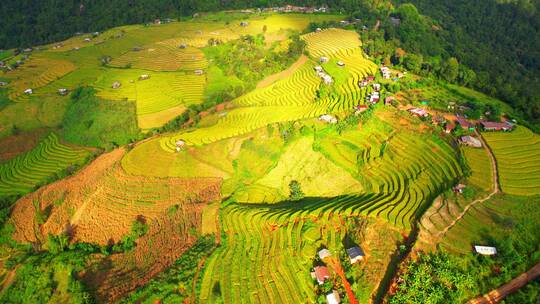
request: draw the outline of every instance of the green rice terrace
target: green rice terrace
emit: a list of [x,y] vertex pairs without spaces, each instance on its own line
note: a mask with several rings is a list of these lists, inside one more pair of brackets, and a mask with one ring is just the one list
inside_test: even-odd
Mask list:
[[[385,57],[374,51],[373,35],[382,24],[371,30],[358,18],[325,8],[287,6],[274,8],[224,11],[115,27],[102,32],[82,33],[62,41],[27,48],[0,51],[0,209],[2,225],[0,241],[0,303],[482,303],[492,303],[489,297],[512,294],[528,282],[518,276],[540,262],[540,137],[516,110],[494,97],[412,70],[413,57],[400,48]],[[539,295],[537,280],[506,299],[513,304]],[[518,277],[510,288],[503,285]]]

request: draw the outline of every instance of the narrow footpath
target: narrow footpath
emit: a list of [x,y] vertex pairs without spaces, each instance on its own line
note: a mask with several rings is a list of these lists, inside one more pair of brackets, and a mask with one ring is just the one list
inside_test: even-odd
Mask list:
[[475,132],[480,140],[490,159],[492,169],[492,173],[493,185],[491,193],[484,197],[473,201],[467,205],[459,215],[448,225],[444,229],[439,232],[437,236],[440,238],[444,236],[455,224],[461,220],[470,208],[475,204],[484,202],[492,198],[496,194],[500,192],[497,164],[495,157],[492,151],[485,141],[481,134],[476,131]]
[[326,262],[334,271],[340,278],[345,289],[348,297],[351,304],[359,304],[358,300],[356,299],[354,294],[352,291],[350,284],[347,279],[339,259],[332,257],[327,257]]

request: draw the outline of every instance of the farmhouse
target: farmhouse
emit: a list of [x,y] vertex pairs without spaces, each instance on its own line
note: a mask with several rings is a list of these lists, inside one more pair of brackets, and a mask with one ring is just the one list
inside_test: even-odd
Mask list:
[[454,130],[455,126],[455,124],[454,123],[450,121],[451,122],[447,122],[445,126],[445,133],[449,134]]
[[376,91],[377,92],[373,92],[367,96],[367,101],[373,104],[375,104],[379,102],[380,98],[380,93]]
[[316,28],[315,32],[320,32],[323,30],[320,28]]
[[119,81],[115,81],[112,85],[113,90],[114,89],[117,89],[121,87],[121,83]]
[[340,298],[339,294],[335,289],[333,292],[326,295],[326,299],[328,304],[339,304],[340,302]]
[[510,131],[513,129],[513,125],[511,123],[507,122],[495,122],[483,121],[481,122],[482,128],[486,131]]
[[381,87],[382,86],[378,83],[374,83],[376,84],[373,84],[373,87],[375,91],[380,91]]
[[360,105],[356,106],[356,110],[359,114],[360,113],[367,111],[369,109],[367,105]]
[[179,152],[184,148],[186,144],[184,140],[179,140],[175,142],[176,147],[176,151]]
[[384,79],[390,79],[391,75],[390,69],[388,67],[384,66],[380,67],[381,73]]
[[330,279],[330,274],[328,268],[325,266],[318,266],[314,268],[315,276],[316,279],[319,285],[322,285],[329,277]]
[[331,252],[327,249],[325,248],[321,250],[318,253],[320,259],[322,260],[327,257],[330,257],[331,256]]
[[64,88],[60,88],[62,89],[58,89],[58,93],[62,96],[64,96],[68,94],[68,90]]
[[151,77],[147,74],[142,74],[144,75],[140,75],[139,80],[146,80],[150,78]]
[[341,67],[345,66],[345,63],[341,62],[343,61],[339,61],[338,60],[337,65]]
[[320,66],[316,66],[314,67],[315,71],[319,72],[323,72],[323,68]]
[[427,117],[428,115],[427,111],[421,108],[412,108],[408,110],[412,115],[419,117]]
[[490,256],[495,255],[497,254],[497,250],[495,247],[485,246],[481,246],[475,245],[474,248],[476,253],[483,255]]
[[453,187],[453,191],[457,193],[463,193],[463,192],[466,187],[466,185],[462,184],[457,184],[457,185]]
[[33,94],[33,90],[31,89],[27,89],[23,92],[28,95],[29,95]]
[[462,136],[460,139],[460,143],[464,145],[476,148],[481,148],[482,146],[482,145],[481,141],[474,137],[468,135],[466,136]]
[[358,246],[354,246],[356,247],[353,247],[346,249],[346,251],[350,260],[350,263],[353,264],[363,260],[365,255],[361,248]]
[[320,57],[320,61],[321,63],[325,63],[329,62],[329,58],[327,57]]
[[[333,124],[337,123],[337,118],[334,117],[330,115],[326,114],[319,116],[319,120],[323,121],[327,123]],[[326,250],[325,248],[324,250]],[[322,257],[321,258],[322,260]]]
[[475,129],[475,124],[471,122],[460,116],[457,117],[457,122],[460,124],[463,129],[471,130],[471,131]]
[[198,69],[193,72],[197,75],[203,75],[204,73],[204,71],[200,69]]

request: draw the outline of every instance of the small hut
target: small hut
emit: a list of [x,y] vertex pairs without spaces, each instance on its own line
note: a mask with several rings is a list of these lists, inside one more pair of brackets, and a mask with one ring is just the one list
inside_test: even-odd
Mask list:
[[29,95],[33,94],[33,90],[31,89],[27,89],[23,92],[28,95]]
[[338,60],[337,65],[341,67],[345,66],[345,63],[341,61],[339,61]]
[[204,73],[204,71],[200,69],[198,69],[194,71],[195,75],[203,75]]
[[249,23],[245,21],[241,21],[243,22],[240,22],[240,26],[245,27],[246,27],[250,24]]
[[151,77],[147,74],[142,74],[144,75],[140,75],[139,80],[141,81],[149,79]]
[[187,47],[188,46],[184,43],[183,43],[179,45],[179,48],[182,49],[186,49]]
[[365,255],[363,251],[359,246],[355,246],[347,249],[346,250],[347,253],[351,264],[354,264],[364,259]]
[[325,249],[321,249],[318,253],[320,259],[322,260],[327,257],[330,257],[332,255],[330,251],[328,249],[324,248]]
[[121,83],[119,81],[115,81],[112,85],[113,90],[114,89],[117,89],[121,87]]
[[60,88],[62,89],[58,89],[58,91],[59,95],[64,96],[66,96],[68,94],[68,90],[65,88]]
[[179,152],[185,148],[186,144],[184,140],[177,140],[175,143],[176,147],[176,151]]

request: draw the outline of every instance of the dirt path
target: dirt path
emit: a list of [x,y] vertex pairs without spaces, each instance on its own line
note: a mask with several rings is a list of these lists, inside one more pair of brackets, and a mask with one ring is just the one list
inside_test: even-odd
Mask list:
[[327,263],[341,279],[344,287],[346,291],[348,297],[351,304],[359,304],[358,300],[356,299],[354,294],[352,291],[350,284],[347,279],[344,272],[341,264],[339,260],[333,257],[328,257],[326,260]]
[[540,262],[534,266],[528,271],[520,275],[509,282],[497,288],[482,296],[469,301],[468,304],[491,304],[500,302],[503,299],[510,294],[513,293],[519,289],[524,286],[529,282],[535,279],[540,276]]
[[459,216],[452,221],[452,222],[439,232],[438,237],[443,237],[458,221],[462,219],[469,209],[475,204],[484,202],[492,198],[496,194],[500,192],[499,182],[498,177],[498,172],[496,160],[494,155],[490,148],[486,143],[484,139],[481,134],[475,131],[484,148],[487,152],[490,159],[492,170],[492,177],[493,183],[492,192],[486,196],[480,199],[475,200],[468,204],[459,215]]

